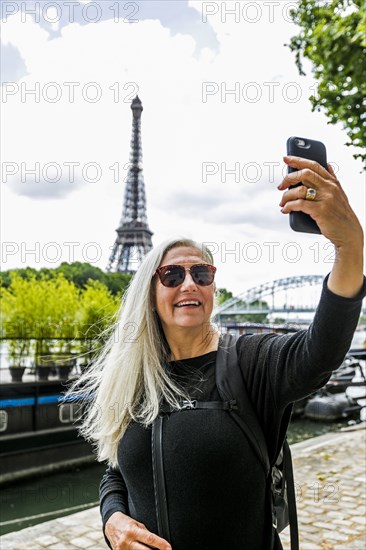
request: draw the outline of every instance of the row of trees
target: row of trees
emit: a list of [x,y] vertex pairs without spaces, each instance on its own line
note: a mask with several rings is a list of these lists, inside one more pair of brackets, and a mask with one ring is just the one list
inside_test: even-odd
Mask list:
[[78,289],[85,289],[90,280],[99,281],[107,287],[113,295],[117,295],[126,290],[132,275],[123,273],[105,273],[99,268],[88,263],[78,262],[68,263],[64,261],[61,265],[55,268],[40,268],[39,270],[29,267],[5,271],[0,274],[0,280],[1,286],[8,288],[11,284],[14,275],[26,280],[33,279],[39,280],[56,276],[62,274],[66,280],[73,282]]
[[102,332],[110,325],[132,275],[119,273],[105,273],[99,268],[89,264],[80,262],[64,263],[55,268],[42,268],[38,270],[30,267],[6,271],[0,274],[2,319],[1,336],[7,340],[7,347],[11,366],[24,368],[30,357],[33,364],[39,366],[50,366],[64,364],[72,365],[74,355],[82,356],[85,363],[90,361],[100,345]]
[[24,278],[15,272],[11,276],[10,284],[1,287],[2,327],[2,337],[8,339],[8,351],[13,363],[22,366],[30,355],[34,355],[34,362],[40,365],[42,358],[55,354],[67,356],[76,352],[87,355],[86,360],[95,348],[95,343],[103,332],[111,323],[120,304],[122,291],[114,295],[102,281],[89,279],[81,289],[72,281],[67,279],[62,273],[42,274],[38,276],[32,275]]

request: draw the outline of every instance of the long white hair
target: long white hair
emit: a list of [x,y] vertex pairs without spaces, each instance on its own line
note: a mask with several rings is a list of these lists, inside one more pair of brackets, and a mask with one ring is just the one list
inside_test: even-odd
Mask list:
[[116,321],[110,329],[107,341],[95,362],[80,377],[68,391],[67,397],[74,399],[82,398],[86,406],[80,427],[80,431],[84,437],[95,444],[99,461],[107,460],[113,466],[117,465],[118,444],[131,421],[137,421],[146,426],[152,423],[158,414],[161,401],[165,400],[174,407],[180,408],[179,401],[189,398],[174,382],[163,365],[169,360],[169,349],[157,314],[154,310],[154,274],[166,253],[171,249],[182,246],[197,248],[205,262],[213,263],[212,254],[206,246],[190,239],[181,238],[163,242],[147,254],[133,278],[123,298]]

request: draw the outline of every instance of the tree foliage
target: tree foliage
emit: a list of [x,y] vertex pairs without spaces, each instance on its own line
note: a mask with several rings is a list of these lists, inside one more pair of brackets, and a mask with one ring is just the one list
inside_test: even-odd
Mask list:
[[88,263],[78,262],[69,263],[64,262],[56,268],[42,268],[38,270],[29,267],[6,271],[0,274],[1,282],[4,287],[8,287],[11,283],[11,277],[12,273],[16,273],[20,277],[27,280],[33,278],[37,279],[57,277],[61,273],[67,281],[72,281],[77,288],[82,289],[86,289],[89,280],[100,281],[110,290],[113,295],[119,295],[124,293],[131,279],[131,275],[122,273],[105,273],[99,268]]
[[21,277],[16,271],[10,274],[10,282],[7,287],[1,286],[2,332],[2,337],[9,339],[8,349],[14,360],[18,359],[19,365],[30,350],[30,340],[34,351],[35,362],[39,363],[40,358],[47,356],[51,357],[54,353],[66,355],[80,351],[84,352],[87,346],[88,353],[100,335],[111,323],[114,315],[120,304],[120,295],[113,296],[112,292],[101,282],[89,279],[84,288],[78,288],[74,282],[68,279],[61,273],[46,274],[42,273],[37,277],[32,273],[28,273],[29,277]]
[[366,134],[365,129],[366,121],[365,104],[364,100],[366,93],[365,64],[366,37],[366,11],[364,0],[299,0],[298,7],[291,12],[292,19],[301,28],[300,33],[292,38],[289,47],[296,55],[296,63],[300,74],[305,74],[303,67],[303,58],[310,60],[313,66],[313,73],[319,85],[316,94],[310,97],[312,104],[313,110],[324,110],[331,124],[341,123],[345,129],[350,140],[345,144],[361,148],[363,152],[355,154],[355,158],[365,159]]
[[217,297],[218,305],[224,304],[223,303],[226,301],[232,298],[233,296],[232,292],[229,291],[225,288],[219,288],[218,290],[217,288],[217,293],[218,299]]
[[120,300],[118,296],[113,296],[111,292],[102,282],[89,280],[85,290],[80,294],[79,327],[79,337],[82,339],[80,349],[83,355],[86,363],[91,360],[94,354],[99,350],[104,341],[101,337],[104,333],[112,324],[120,304]]

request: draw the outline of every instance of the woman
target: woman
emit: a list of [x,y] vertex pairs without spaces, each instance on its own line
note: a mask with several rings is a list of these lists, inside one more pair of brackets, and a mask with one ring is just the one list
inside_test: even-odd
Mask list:
[[[152,548],[182,550],[268,550],[272,524],[265,496],[265,481],[262,468],[244,435],[224,410],[181,410],[183,400],[216,401],[220,399],[215,382],[215,361],[220,336],[210,322],[215,293],[213,258],[206,248],[189,240],[178,240],[159,246],[148,254],[135,276],[126,295],[115,331],[96,365],[83,383],[89,385],[94,404],[84,422],[83,434],[97,442],[99,460],[108,460],[109,466],[101,484],[101,510],[106,541],[115,550]],[[308,330],[287,335],[245,336],[237,340],[238,362],[267,441],[269,450],[275,446],[272,436],[287,405],[321,387],[340,364],[349,348],[359,315],[362,297],[366,294],[362,271],[363,232],[331,167],[328,172],[316,163],[296,157],[285,157],[285,162],[298,170],[286,177],[278,188],[284,191],[280,205],[284,214],[301,210],[314,218],[325,236],[335,244],[336,260],[330,274],[325,280],[321,299],[313,322]],[[151,426],[164,402],[180,412],[169,415],[164,427],[164,461],[171,541],[158,536],[154,495],[151,442]],[[283,548],[276,533],[275,549]],[[305,186],[288,188],[301,181]]]

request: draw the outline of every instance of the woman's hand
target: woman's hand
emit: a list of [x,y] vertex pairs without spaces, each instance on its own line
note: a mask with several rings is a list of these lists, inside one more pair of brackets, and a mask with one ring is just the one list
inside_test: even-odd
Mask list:
[[[281,211],[286,214],[291,212],[300,211],[310,215],[317,223],[322,233],[326,237],[334,244],[336,252],[336,259],[327,285],[334,293],[347,297],[355,296],[360,290],[362,285],[363,253],[363,231],[358,219],[349,204],[347,197],[335,175],[332,167],[328,164],[328,171],[315,161],[293,156],[284,157],[285,163],[298,170],[287,175],[277,189],[285,190],[280,203]],[[316,196],[314,200],[306,200],[306,193],[309,188],[316,189]],[[300,182],[304,185],[289,190],[289,185],[294,185]]]
[[[301,211],[311,216],[317,223],[323,235],[329,239],[337,248],[358,242],[362,245],[362,228],[356,216],[350,206],[347,197],[335,175],[332,167],[328,165],[328,171],[316,162],[298,157],[290,156],[284,158],[285,163],[298,170],[287,175],[278,187],[281,191],[300,182],[304,185],[286,191],[283,195],[280,205],[283,213],[289,213],[295,211]],[[316,198],[312,201],[304,199],[308,188],[316,189]]]
[[143,524],[120,512],[116,512],[107,520],[105,527],[105,533],[113,549],[114,550],[146,550],[146,548],[162,550],[171,550],[172,548],[170,544],[165,540],[147,530]]

